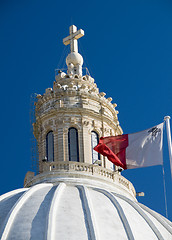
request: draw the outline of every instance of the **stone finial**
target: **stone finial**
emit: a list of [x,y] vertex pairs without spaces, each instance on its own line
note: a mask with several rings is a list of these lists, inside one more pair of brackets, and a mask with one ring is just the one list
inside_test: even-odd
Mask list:
[[100,92],[100,96],[103,97],[107,94],[103,92]]
[[78,53],[78,44],[77,40],[83,36],[84,36],[84,31],[81,29],[77,31],[77,27],[73,25],[69,27],[70,33],[71,34],[67,37],[63,39],[63,43],[66,45],[70,44],[70,48],[71,52],[70,53],[67,57],[66,59],[66,63],[68,67],[68,74],[71,75],[77,74],[80,76],[82,76],[82,70],[83,60],[82,56]]
[[52,88],[47,88],[46,90],[46,94],[49,94],[53,91]]
[[42,95],[41,94],[37,94],[36,98],[37,96],[37,99],[41,99],[42,97]]
[[116,103],[111,104],[115,107],[113,108],[117,107],[117,104]]
[[106,99],[110,102],[112,101],[112,98],[110,97]]

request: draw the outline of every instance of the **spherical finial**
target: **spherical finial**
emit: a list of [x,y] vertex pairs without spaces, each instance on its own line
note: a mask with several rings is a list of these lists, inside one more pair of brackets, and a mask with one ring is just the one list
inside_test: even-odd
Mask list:
[[171,117],[169,116],[165,116],[164,119],[165,120],[169,119],[170,121]]
[[78,53],[76,52],[72,52],[67,56],[66,61],[67,66],[72,63],[74,66],[78,65],[78,64],[82,66],[83,64],[83,57]]

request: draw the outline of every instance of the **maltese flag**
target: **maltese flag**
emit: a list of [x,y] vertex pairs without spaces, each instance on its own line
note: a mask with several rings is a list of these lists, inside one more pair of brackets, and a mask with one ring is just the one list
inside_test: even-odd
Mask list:
[[96,151],[105,156],[115,165],[120,166],[124,169],[129,169],[145,167],[157,165],[163,165],[162,147],[163,137],[163,123],[143,131],[131,134],[127,134],[116,136],[104,137],[100,138],[99,143],[94,149]]

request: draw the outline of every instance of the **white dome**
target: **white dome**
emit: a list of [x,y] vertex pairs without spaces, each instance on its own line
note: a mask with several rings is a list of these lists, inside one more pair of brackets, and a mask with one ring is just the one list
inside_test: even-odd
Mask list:
[[69,65],[71,63],[74,65],[80,64],[78,65],[83,65],[83,58],[79,53],[75,52],[71,52],[67,57],[66,60],[66,64]]
[[64,240],[85,240],[92,239],[112,240],[116,239],[121,240],[125,239],[148,240],[161,239],[168,240],[172,239],[172,223],[160,215],[143,205],[138,203],[131,194],[123,194],[119,192],[120,190],[115,187],[109,187],[102,183],[102,188],[92,181],[87,180],[87,184],[79,182],[77,178],[72,180],[68,178],[65,181],[60,179],[55,183],[41,183],[26,189],[19,189],[8,193],[0,197],[0,240],[25,240],[29,239],[36,240],[48,239],[51,240],[55,239]]

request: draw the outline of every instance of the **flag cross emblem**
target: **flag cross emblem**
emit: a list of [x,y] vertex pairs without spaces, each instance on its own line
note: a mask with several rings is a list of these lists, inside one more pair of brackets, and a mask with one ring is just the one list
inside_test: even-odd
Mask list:
[[148,132],[148,133],[152,133],[152,136],[155,137],[156,137],[159,132],[161,132],[161,129],[157,127],[155,127],[151,128]]
[[125,169],[132,169],[141,167],[145,167],[157,165],[163,165],[162,151],[163,137],[163,123],[160,124],[140,132],[129,134],[125,134],[117,136],[113,136],[105,137],[100,138],[99,143],[94,149],[101,154],[107,157],[112,163]]

